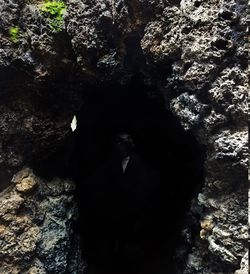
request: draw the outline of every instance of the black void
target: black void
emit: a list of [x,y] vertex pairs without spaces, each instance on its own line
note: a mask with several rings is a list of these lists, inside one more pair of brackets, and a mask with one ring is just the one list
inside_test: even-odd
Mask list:
[[108,273],[145,274],[175,273],[174,266],[174,252],[180,240],[180,230],[185,220],[185,216],[191,201],[203,179],[203,151],[191,133],[185,131],[174,117],[166,108],[163,100],[157,91],[150,87],[146,87],[136,78],[128,86],[112,85],[91,90],[85,95],[83,107],[77,115],[78,126],[75,132],[74,173],[77,183],[77,193],[80,215],[80,221],[79,230],[82,237],[83,255],[89,265],[87,273],[94,274]]

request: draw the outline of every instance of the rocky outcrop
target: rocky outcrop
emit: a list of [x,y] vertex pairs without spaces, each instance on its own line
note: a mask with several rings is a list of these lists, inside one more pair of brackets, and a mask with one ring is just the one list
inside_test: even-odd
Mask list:
[[181,9],[184,13],[186,21],[182,27],[189,29],[184,37],[181,56],[173,65],[173,75],[171,75],[167,84],[167,90],[185,91],[172,99],[166,91],[167,96],[170,100],[170,108],[180,119],[184,127],[192,130],[202,143],[206,144],[207,150],[207,159],[205,163],[206,173],[205,185],[193,205],[191,211],[201,217],[200,223],[201,227],[200,234],[195,236],[195,244],[188,256],[187,263],[184,273],[233,273],[239,266],[240,260],[245,254],[247,250],[248,229],[247,216],[247,170],[248,164],[247,91],[248,87],[245,67],[246,50],[244,42],[244,35],[241,31],[245,24],[242,3],[219,3],[215,5],[212,1],[204,3],[200,2],[181,1]]
[[[91,0],[67,0],[62,22],[57,30],[51,26],[51,14],[41,12],[41,1],[0,0],[0,161],[1,189],[8,187],[1,195],[2,212],[11,213],[12,218],[1,223],[0,233],[5,241],[1,258],[5,272],[12,267],[19,273],[28,270],[26,261],[33,261],[32,266],[62,274],[68,262],[61,248],[52,251],[48,237],[65,237],[61,241],[65,248],[69,248],[71,235],[67,223],[68,214],[61,212],[58,203],[68,203],[72,196],[65,190],[58,191],[54,189],[71,183],[58,179],[47,184],[33,175],[22,181],[10,183],[10,176],[24,165],[41,160],[64,142],[70,131],[70,122],[74,113],[81,105],[80,93],[84,94],[87,87],[114,82],[125,83],[134,75],[140,73],[147,84],[157,86],[166,101],[166,105],[179,119],[185,129],[191,131],[207,149],[206,176],[202,190],[193,201],[189,216],[190,221],[183,233],[188,244],[181,250],[185,254],[180,273],[241,273],[246,273],[247,229],[247,168],[248,164],[247,93],[247,70],[246,0],[215,1],[183,0],[156,1],[152,0],[115,1]],[[62,224],[62,233],[53,234],[57,221],[40,217],[35,221],[32,210],[36,216],[44,208]],[[23,247],[17,237],[28,238],[27,246]],[[60,260],[51,262],[47,252],[51,252]],[[18,224],[18,218],[25,218],[22,224]],[[28,210],[33,202],[36,207]],[[37,255],[38,246],[42,257]],[[46,189],[50,184],[52,190]]]
[[77,217],[77,210],[73,193],[75,186],[73,182],[69,180],[55,179],[49,182],[38,177],[28,168],[24,168],[13,177],[11,186],[1,193],[0,200],[0,256],[1,260],[0,273],[82,273],[84,266],[83,262],[81,261],[79,241],[76,234],[73,234],[73,225],[76,221]]

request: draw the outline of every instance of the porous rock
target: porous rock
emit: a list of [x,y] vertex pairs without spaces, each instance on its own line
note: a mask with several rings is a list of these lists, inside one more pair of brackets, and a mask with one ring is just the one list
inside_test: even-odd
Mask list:
[[[205,179],[200,191],[193,200],[189,214],[191,220],[182,232],[187,241],[180,264],[180,273],[184,274],[240,273],[246,269],[247,231],[247,167],[248,163],[247,128],[248,111],[247,98],[247,61],[248,57],[246,0],[215,1],[183,0],[156,1],[152,0],[115,1],[93,0],[65,0],[67,8],[62,29],[59,33],[52,32],[48,20],[40,13],[38,1],[0,0],[0,174],[2,179],[0,186],[4,191],[1,195],[1,219],[0,236],[5,235],[7,248],[3,248],[1,271],[7,274],[12,263],[12,273],[24,273],[22,269],[27,269],[26,260],[33,259],[29,272],[63,271],[67,265],[65,255],[70,250],[66,240],[61,241],[57,251],[54,251],[50,241],[45,240],[50,237],[54,243],[58,243],[58,237],[66,238],[65,222],[68,218],[58,205],[68,203],[72,196],[64,193],[60,179],[50,182],[51,186],[39,180],[34,184],[30,181],[16,184],[20,190],[10,184],[10,175],[26,164],[43,159],[45,155],[52,154],[55,150],[69,135],[71,118],[81,105],[80,93],[84,94],[87,87],[113,82],[125,83],[134,75],[141,74],[146,84],[157,86],[160,94],[164,96],[167,106],[178,118],[185,129],[191,131],[201,144],[206,147],[207,157],[205,164]],[[30,206],[30,210],[43,225],[39,225],[28,212],[24,214],[27,229],[22,227],[15,217],[23,206]],[[19,226],[26,231],[19,234],[25,239],[29,239],[26,247],[18,249],[15,231]],[[10,38],[9,29],[14,26],[20,27],[16,43]],[[213,225],[210,230],[200,226],[202,220],[210,220]],[[48,210],[47,219],[43,219],[41,212],[44,207]],[[43,258],[34,256],[39,245]],[[56,260],[52,260],[51,253],[55,252],[58,256]],[[37,192],[47,199],[36,197]],[[62,253],[62,245],[66,253]],[[58,228],[58,235],[54,229]]]
[[[50,182],[41,179],[34,174],[32,170],[28,168],[24,168],[17,173],[13,178],[13,184],[0,195],[0,248],[0,256],[1,260],[0,273],[38,273],[83,273],[84,268],[84,264],[79,255],[80,247],[75,242],[78,236],[73,234],[73,225],[77,217],[77,210],[73,194],[75,186],[73,182],[69,180],[64,180],[55,178]],[[36,184],[36,188],[31,192],[26,192],[26,188],[20,186],[27,177]],[[77,257],[73,263],[69,258],[73,256]],[[28,184],[29,187],[34,184]]]

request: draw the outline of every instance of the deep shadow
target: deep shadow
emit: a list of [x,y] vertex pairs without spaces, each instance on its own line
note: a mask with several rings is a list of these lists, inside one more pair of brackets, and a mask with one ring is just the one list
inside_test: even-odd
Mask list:
[[[120,274],[146,274],[175,273],[174,264],[174,251],[180,240],[180,230],[182,226],[191,200],[201,184],[203,179],[203,172],[204,152],[192,135],[184,130],[170,112],[166,108],[162,99],[153,87],[147,87],[138,79],[134,79],[128,86],[112,85],[91,90],[86,94],[85,103],[81,110],[77,115],[78,127],[75,133],[75,151],[72,157],[73,164],[72,171],[77,182],[77,193],[80,215],[80,221],[79,230],[82,236],[83,252],[89,266],[88,274]],[[124,173],[122,167],[122,162],[129,155],[129,160]]]

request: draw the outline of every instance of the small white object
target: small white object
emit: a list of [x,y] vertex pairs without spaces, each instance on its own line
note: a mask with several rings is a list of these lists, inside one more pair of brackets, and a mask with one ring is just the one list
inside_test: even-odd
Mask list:
[[128,156],[124,158],[122,162],[122,165],[123,173],[125,173],[125,171],[129,162],[130,158],[130,156]]
[[72,132],[74,132],[76,130],[77,126],[77,119],[75,115],[74,116],[72,120],[71,125]]

